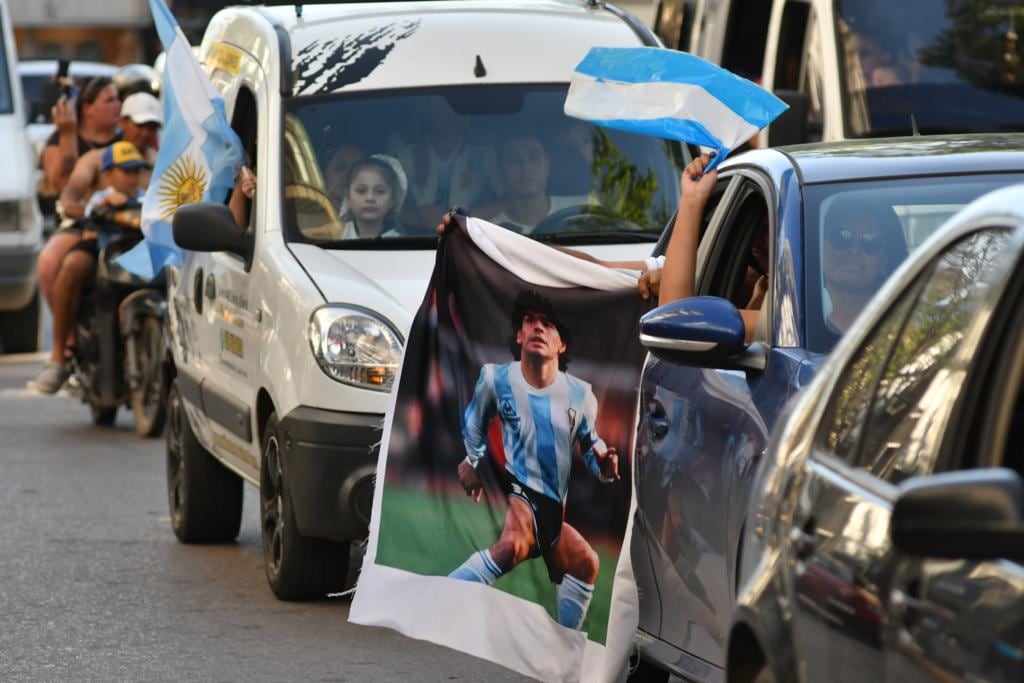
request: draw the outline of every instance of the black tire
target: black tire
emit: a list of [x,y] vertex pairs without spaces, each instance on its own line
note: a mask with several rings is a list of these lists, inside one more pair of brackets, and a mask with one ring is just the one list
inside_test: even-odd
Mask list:
[[165,392],[163,386],[163,333],[162,320],[147,316],[143,321],[139,334],[132,345],[136,354],[136,366],[139,372],[139,381],[136,387],[131,390],[130,401],[137,434],[145,438],[158,437],[162,431],[166,420]]
[[91,418],[93,424],[97,426],[109,427],[113,425],[116,419],[118,408],[117,406],[103,408],[90,404]]
[[328,593],[343,591],[347,577],[350,543],[302,536],[297,529],[291,492],[284,476],[278,418],[273,412],[266,422],[262,443],[261,475],[260,479],[261,533],[265,571],[271,590],[279,600],[298,601],[324,599]]
[[243,490],[243,482],[240,476],[228,469],[201,446],[190,427],[176,379],[171,385],[167,400],[168,424],[166,439],[167,486],[172,530],[182,543],[231,542],[237,537],[241,525]]
[[4,353],[28,353],[37,351],[39,346],[40,303],[38,289],[29,304],[22,309],[0,314],[0,349]]

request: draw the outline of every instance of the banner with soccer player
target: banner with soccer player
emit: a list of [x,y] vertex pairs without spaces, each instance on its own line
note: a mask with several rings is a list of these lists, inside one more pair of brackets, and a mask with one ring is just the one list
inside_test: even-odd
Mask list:
[[543,680],[615,680],[622,675],[637,621],[637,598],[628,551],[627,528],[632,506],[631,452],[639,376],[644,354],[639,342],[638,320],[650,305],[636,293],[636,274],[612,270],[580,259],[484,221],[461,218],[442,240],[430,286],[413,324],[385,429],[378,470],[369,544],[350,615],[353,622],[394,628],[402,633],[465,651]]

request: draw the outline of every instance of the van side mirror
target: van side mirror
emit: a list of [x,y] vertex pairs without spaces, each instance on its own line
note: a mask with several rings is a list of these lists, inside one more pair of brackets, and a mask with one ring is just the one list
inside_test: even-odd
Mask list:
[[777,90],[774,94],[788,105],[788,109],[772,122],[768,130],[768,144],[772,147],[803,143],[808,141],[807,118],[809,103],[809,95],[805,92],[794,90]]
[[238,227],[230,210],[225,204],[213,202],[201,202],[182,206],[176,212],[172,221],[173,238],[176,244],[182,248],[200,252],[226,252],[238,255],[244,259],[247,268],[251,262],[254,246],[254,238],[251,230],[243,230]]
[[640,319],[640,341],[654,355],[670,362],[697,367],[763,370],[767,361],[767,351],[761,343],[746,345],[744,323],[737,308],[729,301],[720,297],[700,296],[677,300],[648,312]]
[[942,558],[983,560],[1000,558],[1017,560],[1024,559],[1024,486],[1019,475],[1012,470],[995,468],[941,473],[935,475],[911,478],[901,484],[901,490],[892,510],[890,533],[894,547],[903,552],[913,555]]

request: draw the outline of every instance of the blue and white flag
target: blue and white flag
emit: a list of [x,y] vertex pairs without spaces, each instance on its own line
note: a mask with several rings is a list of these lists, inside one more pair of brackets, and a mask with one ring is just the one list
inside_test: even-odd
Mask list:
[[705,60],[687,53],[657,48],[592,48],[577,68],[572,78],[564,109],[566,115],[618,130],[693,144],[717,151],[711,167],[717,165],[732,150],[751,138],[787,109],[787,105],[759,86]]
[[164,115],[164,128],[157,160],[142,206],[142,230],[146,239],[118,260],[122,266],[143,277],[152,277],[166,265],[180,264],[182,251],[173,240],[171,221],[178,207],[201,201],[223,201],[233,186],[236,166],[244,162],[244,152],[239,138],[227,122],[223,101],[201,68],[173,15],[163,0],[148,0],[158,34],[167,55],[162,84]]

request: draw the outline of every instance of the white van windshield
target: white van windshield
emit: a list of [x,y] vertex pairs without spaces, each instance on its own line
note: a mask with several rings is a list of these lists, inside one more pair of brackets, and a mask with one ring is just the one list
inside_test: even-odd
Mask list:
[[1024,3],[1005,0],[875,0],[836,0],[836,28],[844,90],[847,134],[850,138],[910,134],[913,128],[912,114],[921,133],[1024,131],[1024,52],[1015,29],[1024,25]]
[[283,218],[289,240],[317,243],[330,248],[432,248],[436,241],[435,227],[449,207],[463,206],[476,216],[538,239],[563,244],[588,244],[656,241],[676,206],[684,152],[678,144],[601,129],[563,115],[566,85],[504,85],[423,89],[296,98],[285,104]]

